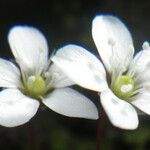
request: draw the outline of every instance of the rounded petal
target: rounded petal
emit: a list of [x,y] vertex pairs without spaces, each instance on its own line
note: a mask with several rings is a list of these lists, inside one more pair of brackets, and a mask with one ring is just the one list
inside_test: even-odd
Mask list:
[[113,16],[107,15],[99,15],[94,18],[92,25],[92,35],[100,55],[102,59],[107,70],[110,72],[115,69],[123,68],[128,66],[133,56],[134,52],[132,40],[130,33],[123,23],[117,18]]
[[149,115],[150,115],[150,95],[149,91],[145,91],[147,90],[143,91],[140,93],[139,92],[135,99],[136,100],[132,101],[132,104],[145,113]]
[[21,85],[20,80],[20,72],[18,68],[12,63],[6,60],[0,58],[0,87],[7,87],[16,88],[20,86]]
[[57,51],[55,55],[51,58],[55,65],[56,65],[72,80],[79,85],[86,88],[97,91],[102,91],[107,88],[106,78],[106,74],[103,66],[101,62],[93,55],[89,52],[83,48],[79,46],[75,45],[67,45]]
[[112,124],[117,127],[124,129],[136,129],[138,125],[138,117],[136,112],[134,108],[128,103],[122,100],[117,97],[116,97],[109,89],[101,93],[101,97],[100,95],[102,105]]
[[68,78],[62,71],[63,70],[61,70],[54,64],[53,63],[50,67],[48,72],[47,73],[49,74],[49,78],[48,80],[50,81],[48,81],[50,85],[54,88],[59,88],[74,85],[72,84],[76,84]]
[[36,113],[39,106],[39,102],[24,95],[18,90],[16,89],[7,89],[0,92],[0,125],[7,127],[13,127],[21,125],[29,121],[35,114]]
[[8,40],[12,51],[16,59],[16,60],[24,71],[29,71],[29,70],[33,72],[41,72],[43,68],[47,64],[48,56],[48,49],[47,42],[44,36],[40,31],[35,28],[27,26],[14,26],[10,31],[8,36]]
[[71,117],[75,117],[91,119],[98,119],[98,111],[96,107],[92,101],[91,101],[87,98],[81,94],[74,90],[69,88],[60,88],[55,90],[50,94],[48,95],[46,99],[43,100],[43,103],[51,109],[56,112],[63,115]]

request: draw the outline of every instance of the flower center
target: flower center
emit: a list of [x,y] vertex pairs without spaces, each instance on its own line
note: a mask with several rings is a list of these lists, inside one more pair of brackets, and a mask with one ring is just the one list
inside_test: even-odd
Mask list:
[[23,89],[25,93],[26,94],[30,96],[35,98],[39,98],[39,97],[44,95],[46,91],[46,84],[44,79],[39,75],[34,75],[36,76],[32,76],[28,77],[27,81],[24,85],[24,89]]
[[115,95],[122,99],[127,100],[129,101],[134,92],[135,83],[132,76],[128,75],[122,75],[118,76],[119,77],[113,79],[110,86]]

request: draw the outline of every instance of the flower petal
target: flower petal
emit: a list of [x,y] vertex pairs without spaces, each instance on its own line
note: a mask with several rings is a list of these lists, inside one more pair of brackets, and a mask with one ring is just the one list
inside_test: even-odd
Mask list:
[[143,85],[142,86],[149,84],[150,86],[150,48],[146,50],[143,50],[137,53],[135,57],[131,63],[129,71],[132,72],[134,72],[136,76],[137,82],[139,82]]
[[138,119],[137,114],[134,108],[128,103],[122,100],[117,97],[116,97],[109,89],[101,93],[101,97],[100,95],[102,105],[104,108],[104,109],[110,120],[113,125],[123,129],[136,129],[138,125]]
[[36,113],[39,106],[39,102],[24,95],[18,90],[16,89],[7,89],[0,92],[0,125],[7,127],[13,127],[21,125],[29,121],[35,114]]
[[93,38],[98,49],[100,55],[103,61],[105,66],[109,72],[110,72],[115,69],[123,68],[128,66],[133,56],[134,52],[132,40],[131,36],[128,30],[122,22],[117,18],[113,16],[105,15],[99,15],[94,18],[92,26],[92,32]]
[[21,85],[20,80],[20,72],[18,68],[12,63],[6,60],[0,58],[0,87],[7,87],[16,88],[20,86]]
[[35,28],[27,26],[16,26],[12,28],[9,33],[8,38],[11,49],[16,59],[16,60],[24,71],[26,72],[30,70],[30,71],[35,72],[41,72],[43,68],[47,63],[48,57],[48,49],[47,42],[44,36],[40,31]]
[[70,85],[76,84],[68,78],[55,64],[52,64],[50,67],[48,72],[49,76],[49,81],[48,81],[51,85],[53,88],[58,88],[68,86],[72,86]]
[[91,119],[98,119],[98,111],[96,107],[93,103],[92,101],[91,101],[87,98],[81,94],[74,90],[70,88],[60,88],[55,90],[50,94],[48,95],[46,99],[43,100],[43,103],[51,109],[56,112],[63,115],[71,117],[77,117]]
[[145,90],[141,91],[143,92],[138,93],[138,95],[136,96],[134,101],[132,101],[132,104],[138,108],[145,113],[149,115],[150,115],[150,92]]
[[103,66],[99,60],[93,55],[89,52],[83,48],[79,46],[75,45],[67,45],[57,51],[55,55],[52,58],[52,60],[67,76],[76,83],[83,87],[93,90],[98,91],[102,91],[107,88],[106,78],[106,74]]

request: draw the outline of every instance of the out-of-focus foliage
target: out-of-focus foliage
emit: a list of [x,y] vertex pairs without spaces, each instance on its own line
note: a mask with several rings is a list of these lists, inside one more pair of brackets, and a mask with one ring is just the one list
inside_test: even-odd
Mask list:
[[[15,128],[6,128],[0,127],[0,149],[11,150],[9,149],[22,150],[34,150],[33,147],[37,150],[92,150],[96,150],[96,131],[97,121],[92,121],[81,119],[66,118],[57,114],[46,109],[47,110],[40,111],[37,116],[33,119],[27,124],[23,126]],[[139,128],[133,131],[128,131],[119,129],[112,126],[106,118],[105,128],[104,126],[101,146],[102,150],[127,150],[125,149],[132,150],[149,150],[150,146],[150,132],[149,127],[144,120],[142,125],[140,125]]]
[[145,126],[147,125],[143,126],[140,126],[137,130],[132,132],[133,133],[128,134],[124,134],[123,137],[124,137],[124,141],[128,144],[132,145],[134,148],[134,149],[138,150],[142,150],[146,149],[146,146],[147,148],[150,141],[150,130],[149,126]]

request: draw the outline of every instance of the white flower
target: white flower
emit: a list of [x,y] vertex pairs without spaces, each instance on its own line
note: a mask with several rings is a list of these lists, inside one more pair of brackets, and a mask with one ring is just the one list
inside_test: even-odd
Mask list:
[[0,58],[0,87],[4,88],[0,93],[0,125],[8,127],[12,127],[20,125],[25,123],[29,121],[36,113],[40,103],[41,102],[54,111],[61,114],[72,117],[77,117],[94,119],[98,119],[98,112],[96,106],[88,99],[76,91],[68,87],[66,87],[75,84],[67,78],[56,66],[49,61],[48,56],[48,49],[47,42],[45,38],[41,32],[36,29],[32,27],[24,26],[14,26],[10,31],[8,37],[9,43],[12,51],[15,57],[16,65],[11,62]]
[[131,36],[128,30],[125,26],[120,20],[115,17],[107,15],[101,15],[96,17],[93,21],[92,28],[92,34],[99,53],[101,57],[103,64],[93,55],[82,47],[75,45],[68,45],[58,50],[56,54],[52,59],[55,65],[62,69],[67,76],[75,82],[81,86],[95,91],[101,92],[100,96],[100,100],[102,105],[112,124],[118,127],[125,129],[133,129],[137,128],[138,124],[138,118],[137,113],[133,105],[142,111],[150,115],[150,48],[148,43],[146,41],[143,45],[143,50],[141,51],[133,58],[134,50]]

